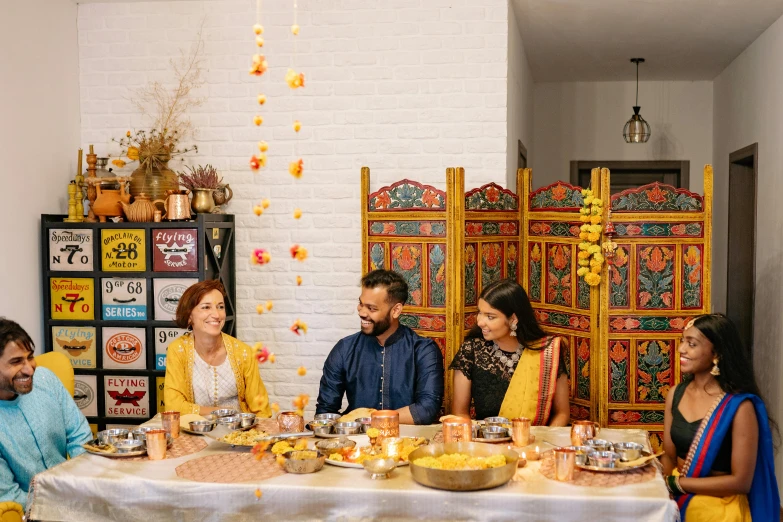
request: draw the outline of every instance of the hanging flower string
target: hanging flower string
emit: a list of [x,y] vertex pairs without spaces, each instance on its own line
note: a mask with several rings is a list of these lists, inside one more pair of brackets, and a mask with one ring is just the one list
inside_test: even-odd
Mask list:
[[579,236],[582,241],[579,244],[578,263],[580,267],[577,271],[578,276],[583,277],[585,282],[591,286],[599,286],[601,279],[600,274],[605,260],[599,243],[601,238],[603,203],[601,199],[593,196],[593,189],[585,189],[581,191],[583,198],[583,206],[580,210],[580,219],[582,223]]

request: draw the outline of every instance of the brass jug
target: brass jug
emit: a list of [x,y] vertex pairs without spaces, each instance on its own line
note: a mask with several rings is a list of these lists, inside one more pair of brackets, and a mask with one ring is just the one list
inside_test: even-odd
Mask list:
[[216,189],[213,190],[212,195],[216,206],[212,211],[212,213],[222,213],[221,206],[226,204],[231,200],[233,196],[233,192],[228,183],[224,185],[221,185]]
[[204,188],[194,188],[193,197],[191,207],[195,213],[211,213],[215,206],[215,203],[213,199],[212,193],[214,189]]
[[164,202],[164,208],[166,212],[164,218],[169,221],[182,220],[186,220],[191,218],[190,203],[188,196],[189,192],[186,188],[181,190],[166,190],[167,199]]

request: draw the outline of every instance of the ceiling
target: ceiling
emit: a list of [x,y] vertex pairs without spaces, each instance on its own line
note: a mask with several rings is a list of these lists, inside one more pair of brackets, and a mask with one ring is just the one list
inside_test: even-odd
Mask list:
[[629,60],[633,57],[643,57],[647,60],[639,68],[640,80],[713,80],[749,45],[783,14],[783,0],[511,0],[522,38],[534,82],[587,81],[618,81],[635,79],[636,68]]

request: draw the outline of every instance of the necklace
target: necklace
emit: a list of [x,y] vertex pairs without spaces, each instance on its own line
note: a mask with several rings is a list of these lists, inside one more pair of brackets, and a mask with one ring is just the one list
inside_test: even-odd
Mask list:
[[502,365],[508,368],[512,368],[518,361],[521,355],[523,349],[521,345],[518,345],[514,353],[510,354],[501,350],[497,343],[493,342],[494,353],[494,357],[498,359]]

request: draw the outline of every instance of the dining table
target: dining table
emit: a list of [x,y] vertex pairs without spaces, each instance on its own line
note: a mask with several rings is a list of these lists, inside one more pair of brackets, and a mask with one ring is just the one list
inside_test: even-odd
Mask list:
[[[367,471],[330,465],[313,474],[286,474],[269,454],[260,461],[245,448],[233,447],[208,437],[184,434],[181,442],[194,451],[162,460],[110,458],[86,453],[36,475],[30,489],[27,514],[30,520],[94,522],[119,521],[160,521],[329,520],[352,521],[381,520],[461,520],[619,522],[673,521],[678,519],[677,504],[669,497],[659,467],[652,463],[632,480],[623,479],[623,474],[605,474],[610,479],[589,480],[578,471],[574,483],[557,481],[545,473],[546,459],[528,460],[505,485],[490,489],[471,491],[447,491],[424,486],[414,481],[408,465],[396,468],[387,480],[373,480]],[[570,445],[570,427],[533,427],[531,431],[542,454],[553,447]],[[650,450],[648,435],[644,430],[603,428],[600,437],[613,442],[638,442]],[[400,426],[400,435],[435,439],[442,426]]]

